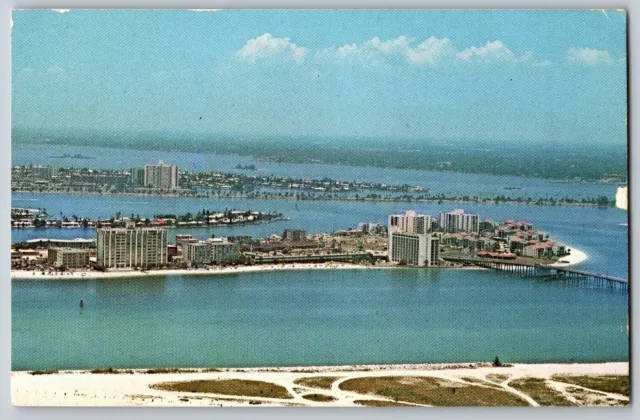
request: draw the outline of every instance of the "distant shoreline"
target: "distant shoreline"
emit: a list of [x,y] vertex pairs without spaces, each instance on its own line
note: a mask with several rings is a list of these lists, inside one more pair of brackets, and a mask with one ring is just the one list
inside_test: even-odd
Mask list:
[[316,196],[300,199],[295,196],[288,197],[275,194],[253,195],[244,194],[230,195],[219,194],[207,195],[184,195],[173,193],[152,194],[144,193],[127,193],[93,192],[17,190],[18,191],[11,191],[11,194],[47,194],[70,195],[113,196],[151,197],[190,198],[242,199],[253,200],[282,200],[307,202],[312,201],[343,201],[366,202],[384,202],[453,204],[471,204],[476,205],[480,204],[489,205],[523,205],[538,206],[561,207],[584,207],[615,208],[614,201],[605,207],[596,203],[574,202],[570,203],[566,202],[556,202],[552,204],[546,199],[542,199],[546,202],[538,204],[534,199],[530,202],[513,200],[501,201],[496,202],[494,199],[490,198],[481,199],[477,201],[473,200],[451,199],[424,199],[410,198],[412,199],[378,197],[374,198],[366,197],[344,196],[334,195],[330,197]]

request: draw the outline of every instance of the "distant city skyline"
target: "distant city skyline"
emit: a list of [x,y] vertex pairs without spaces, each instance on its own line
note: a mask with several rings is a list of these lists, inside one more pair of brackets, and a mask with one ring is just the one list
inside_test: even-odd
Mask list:
[[50,130],[157,131],[267,135],[455,139],[512,140],[522,147],[521,140],[627,145],[626,14],[615,10],[599,11],[461,11],[348,11],[224,10],[215,12],[109,10],[91,11],[17,10],[12,15],[12,129],[42,133]]

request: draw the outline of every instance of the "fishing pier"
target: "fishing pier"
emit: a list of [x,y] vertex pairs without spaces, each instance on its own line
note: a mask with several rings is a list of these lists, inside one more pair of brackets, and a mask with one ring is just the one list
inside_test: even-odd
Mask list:
[[557,280],[591,288],[601,288],[628,291],[629,283],[627,279],[605,274],[565,267],[525,262],[458,256],[444,256],[443,259],[447,261],[482,267],[495,270],[502,271],[524,277],[540,278],[544,280]]

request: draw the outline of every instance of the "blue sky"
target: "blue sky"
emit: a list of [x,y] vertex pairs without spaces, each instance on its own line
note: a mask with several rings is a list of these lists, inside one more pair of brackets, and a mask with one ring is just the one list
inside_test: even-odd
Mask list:
[[246,135],[316,135],[320,136],[508,140],[520,145],[523,140],[624,145],[626,141],[626,15],[617,11],[198,11],[179,10],[153,11],[118,10],[84,11],[14,10],[12,20],[12,128],[45,132],[50,129],[82,129],[226,133]]

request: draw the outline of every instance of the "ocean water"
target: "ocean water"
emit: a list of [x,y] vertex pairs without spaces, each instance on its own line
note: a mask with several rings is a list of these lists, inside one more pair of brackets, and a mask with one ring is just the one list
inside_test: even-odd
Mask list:
[[[12,370],[163,367],[339,365],[357,363],[405,363],[491,361],[496,354],[505,362],[587,362],[628,360],[629,339],[627,330],[628,296],[625,292],[577,287],[558,282],[546,282],[480,270],[351,270],[276,272],[235,275],[71,281],[12,281]],[[84,299],[84,309],[79,308],[79,299]]]

